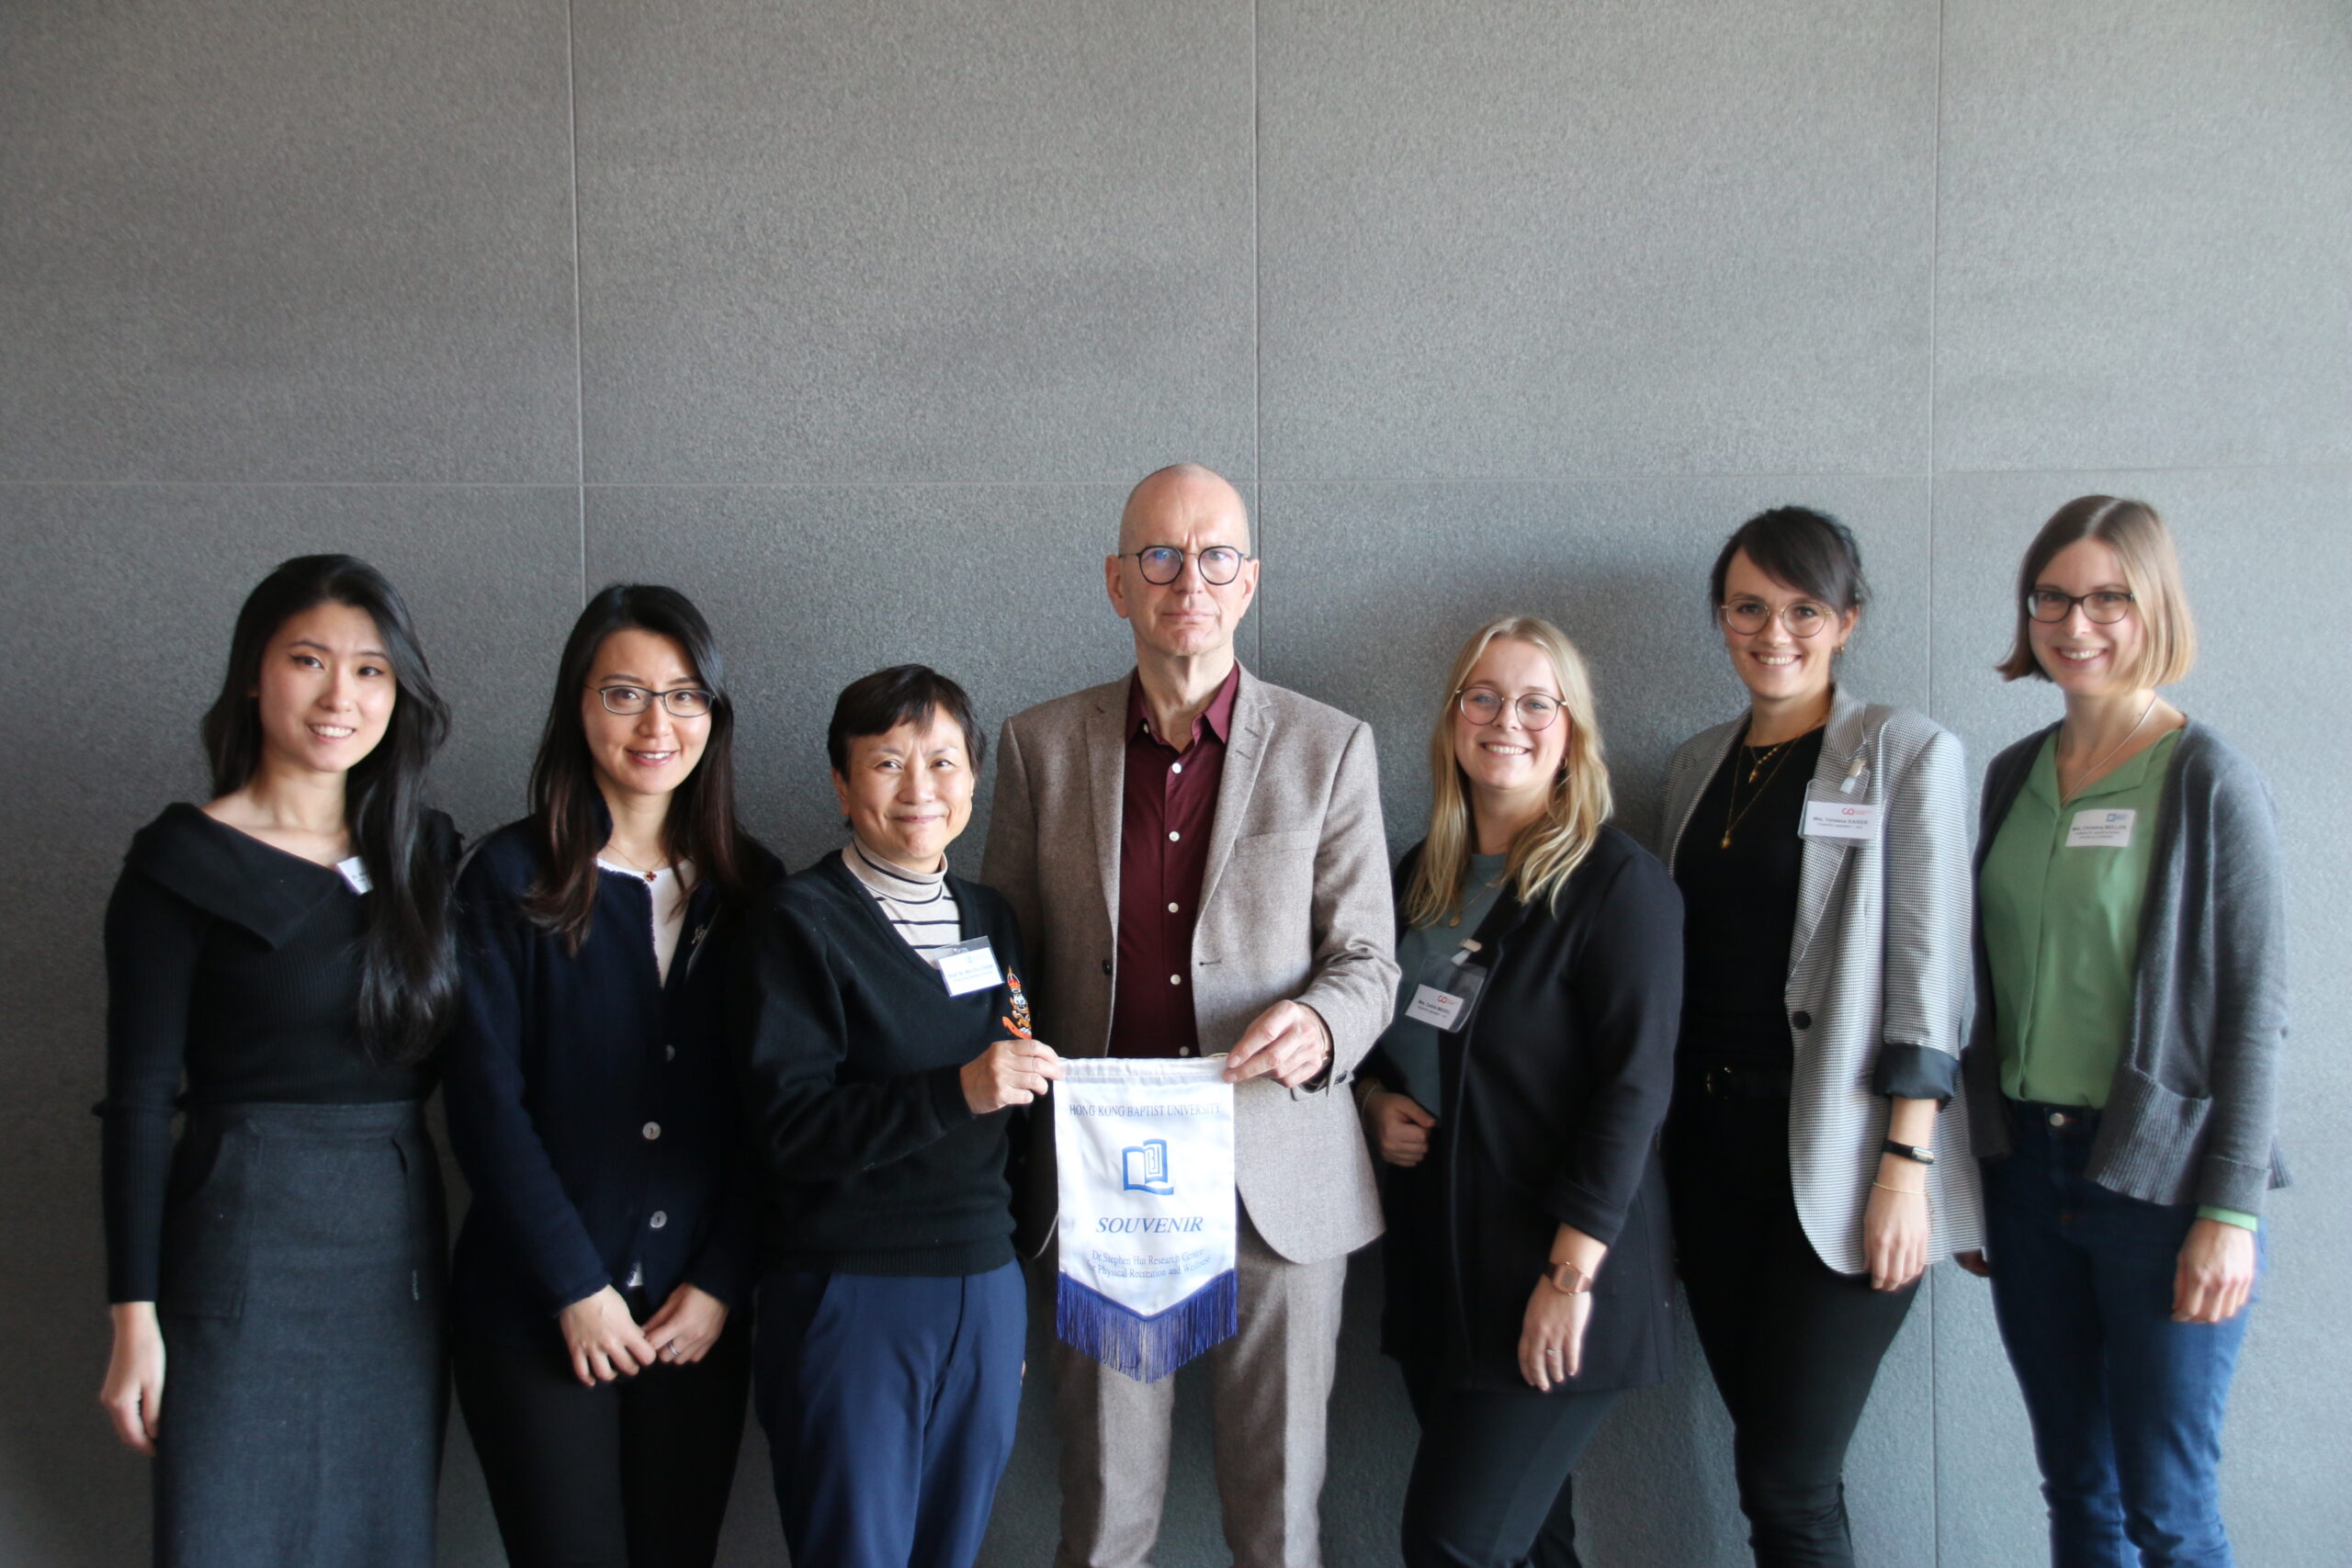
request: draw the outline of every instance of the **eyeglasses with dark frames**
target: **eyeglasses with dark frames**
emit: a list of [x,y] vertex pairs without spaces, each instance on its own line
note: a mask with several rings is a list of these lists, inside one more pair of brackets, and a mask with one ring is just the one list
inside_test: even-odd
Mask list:
[[1763,632],[1776,618],[1797,638],[1809,638],[1816,636],[1837,618],[1829,607],[1815,601],[1799,600],[1777,612],[1759,600],[1745,599],[1718,605],[1718,615],[1724,625],[1739,635],[1751,636]]
[[1233,547],[1213,546],[1195,552],[1170,546],[1154,546],[1124,554],[1135,558],[1146,582],[1158,586],[1172,585],[1182,574],[1186,558],[1196,558],[1202,580],[1210,586],[1227,586],[1237,579],[1241,564],[1255,558]]
[[709,716],[715,704],[715,694],[704,689],[690,687],[676,688],[657,693],[639,686],[618,684],[594,687],[606,712],[621,716],[643,715],[656,699],[672,716],[691,718]]
[[1558,698],[1541,693],[1522,693],[1517,699],[1507,702],[1501,694],[1485,687],[1468,687],[1456,691],[1455,703],[1462,715],[1475,725],[1487,726],[1498,723],[1507,706],[1516,709],[1521,727],[1532,733],[1547,729],[1556,719],[1563,705]]
[[2068,619],[2076,604],[2081,606],[2086,618],[2095,624],[2110,625],[2122,621],[2130,613],[2136,597],[2132,592],[2111,589],[2096,590],[2083,594],[2070,595],[2053,588],[2037,587],[2025,594],[2026,610],[2034,620],[2046,624],[2059,624]]

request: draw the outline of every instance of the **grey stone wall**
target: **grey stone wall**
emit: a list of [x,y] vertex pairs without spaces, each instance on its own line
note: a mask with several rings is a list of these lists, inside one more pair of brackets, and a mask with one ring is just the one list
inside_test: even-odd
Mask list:
[[[1700,600],[1713,545],[1746,513],[1786,500],[1829,506],[1857,525],[1880,591],[1848,679],[1954,725],[1977,758],[2056,712],[2049,694],[1997,682],[2008,571],[2036,523],[2085,490],[2144,494],[2177,524],[2209,650],[2180,700],[2245,746],[2275,784],[2295,865],[2296,1016],[2284,1116],[2300,1189],[2281,1196],[2230,1429],[2226,1497],[2246,1563],[2331,1563],[2352,1529],[2342,1425],[2352,1373],[2335,1328],[2352,1272],[2338,1109],[2350,1099],[2345,646],[2352,552],[2352,16],[2338,0],[7,0],[0,17],[0,669],[11,686],[0,781],[18,810],[0,895],[1,1561],[119,1565],[144,1552],[144,1462],[113,1449],[91,1401],[106,1349],[95,1183],[102,898],[130,829],[202,784],[192,734],[243,589],[296,550],[353,548],[405,585],[461,716],[441,783],[469,831],[513,816],[555,650],[585,588],[618,576],[672,581],[705,603],[736,658],[753,822],[797,863],[832,840],[818,727],[840,683],[885,660],[928,660],[965,678],[991,718],[1122,666],[1098,571],[1123,486],[1162,461],[1197,457],[1242,480],[1258,510],[1266,582],[1243,652],[1263,674],[1370,716],[1382,730],[1391,837],[1409,842],[1427,801],[1417,758],[1443,660],[1471,623],[1509,607],[1556,617],[1593,657],[1628,823],[1646,832],[1669,747],[1738,705]],[[1941,1267],[1884,1369],[1849,1474],[1863,1562],[1998,1568],[2036,1560],[2041,1526],[2024,1423],[1979,1285]],[[1720,1409],[1689,1343],[1680,1381],[1627,1401],[1584,1467],[1594,1563],[1725,1566],[1744,1561]],[[1324,1514],[1334,1564],[1389,1563],[1412,1427],[1391,1370],[1370,1348],[1368,1298],[1351,1315]],[[1055,1533],[1050,1435],[1034,1418],[1002,1494],[989,1562],[1042,1564]],[[1173,1568],[1222,1562],[1200,1400],[1187,1393],[1162,1559]],[[459,1433],[447,1464],[447,1562],[499,1562],[477,1471]],[[727,1561],[780,1560],[756,1437],[739,1483]]]

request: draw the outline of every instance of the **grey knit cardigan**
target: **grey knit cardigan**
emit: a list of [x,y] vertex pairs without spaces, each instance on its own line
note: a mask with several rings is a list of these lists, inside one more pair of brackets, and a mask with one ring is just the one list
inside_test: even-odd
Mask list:
[[[2286,1032],[2288,995],[2283,857],[2271,793],[2249,760],[2208,728],[2192,720],[2177,743],[2157,816],[2154,855],[2142,915],[2129,1039],[2112,1083],[2085,1174],[2122,1195],[2163,1204],[2198,1203],[2259,1214],[2266,1191],[2289,1179],[2277,1143],[2278,1076]],[[1987,767],[1975,861],[1980,914],[1974,945],[1977,1005],[1965,1062],[1973,1147],[1983,1158],[2005,1157],[2012,1146],[2004,1117],[1993,992],[1982,928],[1982,879],[1985,857],[2053,725],[2004,750]]]

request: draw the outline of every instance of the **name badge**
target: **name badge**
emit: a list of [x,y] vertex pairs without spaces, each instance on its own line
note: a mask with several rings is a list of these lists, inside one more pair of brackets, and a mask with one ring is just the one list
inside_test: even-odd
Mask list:
[[983,935],[939,951],[934,959],[951,998],[998,987],[1004,983],[989,939]]
[[1864,841],[1875,840],[1879,833],[1880,805],[1839,796],[1805,799],[1801,835],[1806,839]]
[[1406,1016],[1448,1033],[1456,1031],[1483,984],[1487,972],[1480,966],[1463,964],[1443,990],[1425,984],[1418,986],[1413,998],[1406,1010]]
[[2128,848],[2131,844],[2137,813],[2135,809],[2112,809],[2088,808],[2075,813],[2065,841],[2066,847],[2090,847]]

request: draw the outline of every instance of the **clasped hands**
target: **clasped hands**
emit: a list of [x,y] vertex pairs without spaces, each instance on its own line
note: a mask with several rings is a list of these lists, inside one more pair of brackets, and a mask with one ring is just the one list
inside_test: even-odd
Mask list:
[[620,1292],[610,1284],[563,1309],[558,1320],[576,1379],[590,1388],[659,1364],[683,1366],[701,1360],[719,1337],[729,1312],[727,1304],[691,1283],[681,1283],[648,1322],[639,1325]]

